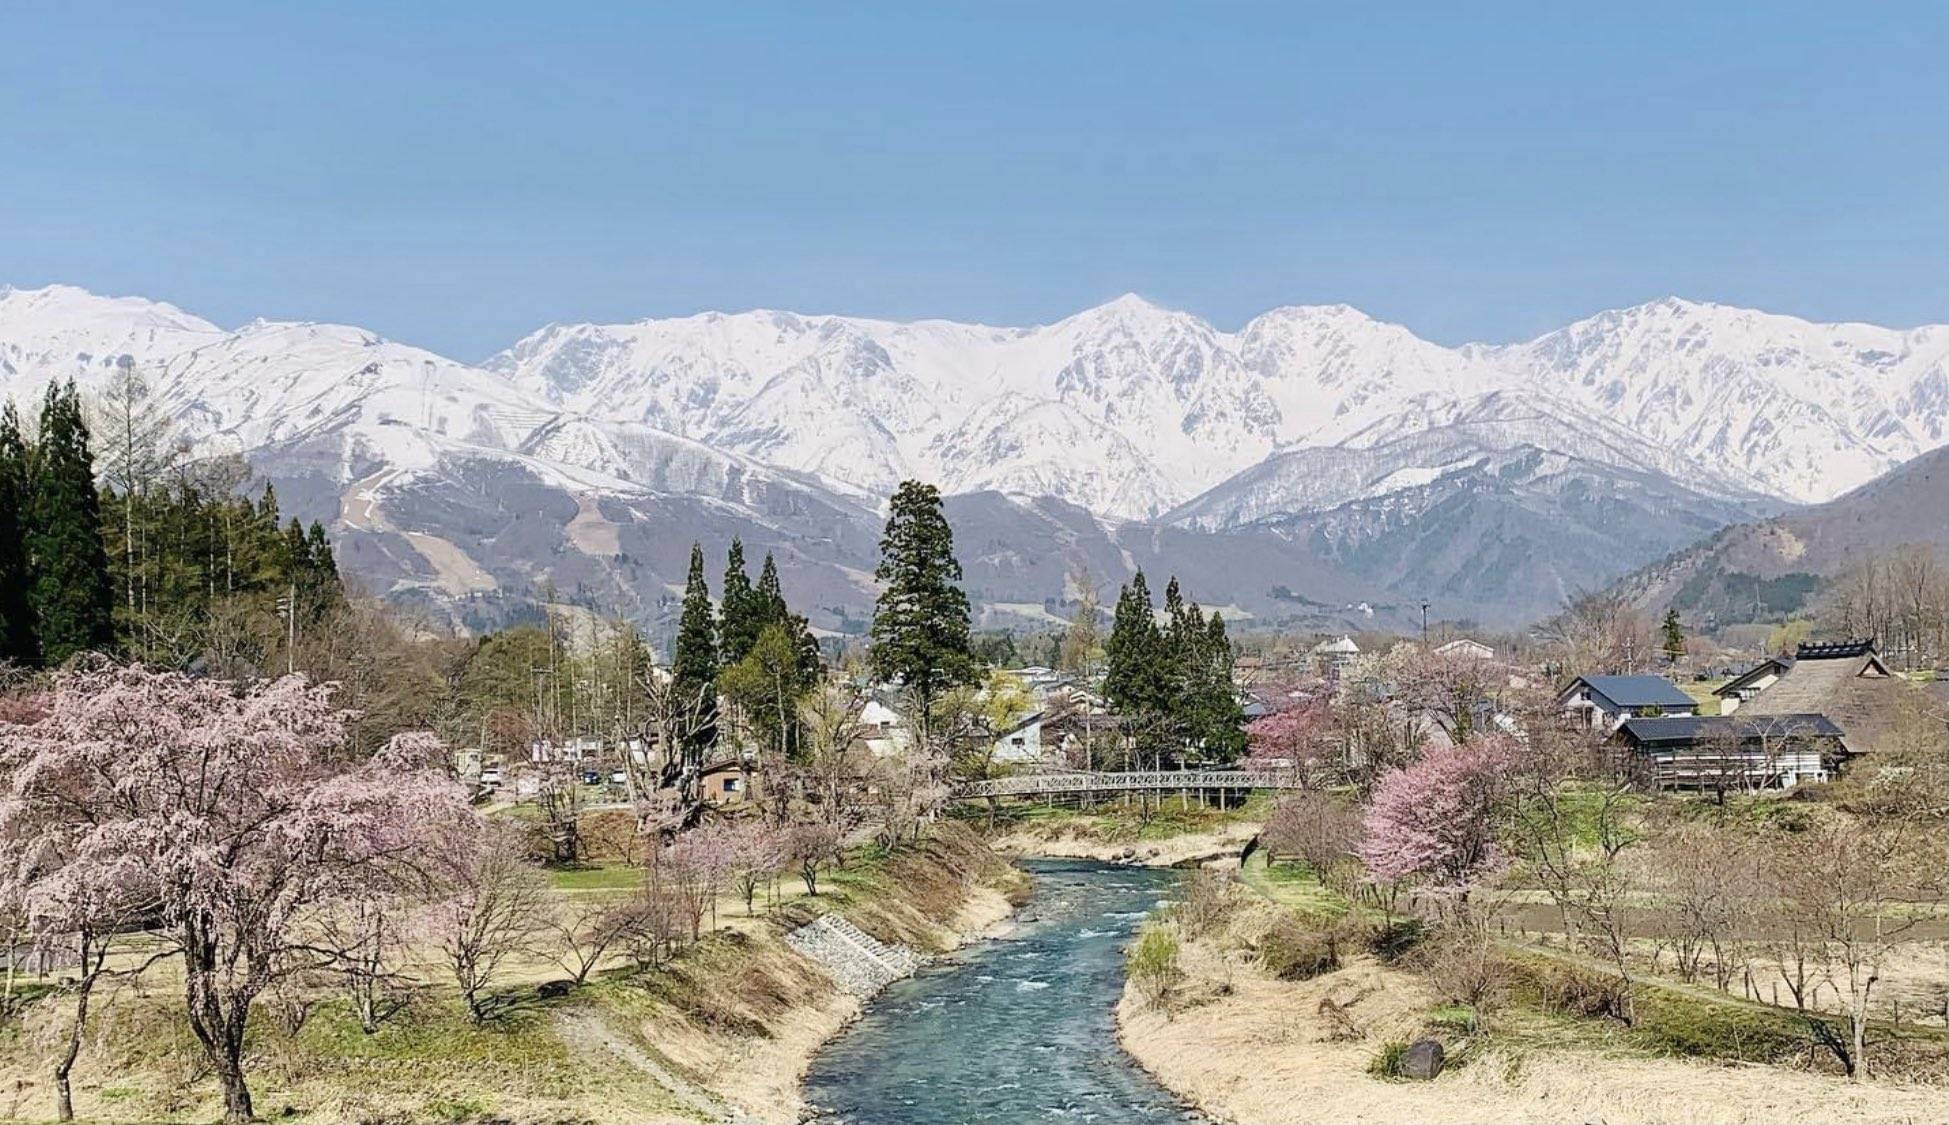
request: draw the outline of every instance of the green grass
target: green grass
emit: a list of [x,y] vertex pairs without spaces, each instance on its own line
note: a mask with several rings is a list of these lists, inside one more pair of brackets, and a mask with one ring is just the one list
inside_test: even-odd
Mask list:
[[[1559,803],[1566,821],[1566,825],[1573,839],[1579,846],[1594,847],[1598,842],[1601,817],[1606,794],[1568,783],[1559,794]],[[1617,811],[1628,824],[1647,803],[1645,797],[1632,793],[1617,799]]]
[[1812,825],[1815,814],[1806,804],[1785,799],[1777,795],[1727,794],[1723,805],[1710,796],[1683,798],[1670,802],[1669,807],[1684,819],[1711,822],[1763,832],[1790,833],[1803,831]]
[[557,889],[565,891],[620,891],[637,889],[643,882],[642,868],[617,865],[563,869],[550,869],[548,873],[550,880]]
[[517,1007],[478,1027],[465,1015],[456,997],[430,994],[368,1036],[359,1026],[349,1003],[335,1001],[321,1006],[297,1037],[294,1045],[311,1057],[356,1066],[367,1062],[506,1065],[532,1069],[537,1074],[564,1067],[572,1056],[553,1034],[549,1015],[538,1002]]
[[1376,1054],[1369,1062],[1368,1073],[1376,1078],[1389,1079],[1401,1078],[1404,1059],[1410,1044],[1404,1040],[1391,1040],[1382,1044]]
[[1727,677],[1702,681],[1686,681],[1678,684],[1679,688],[1693,699],[1699,706],[1699,714],[1707,716],[1717,716],[1720,712],[1720,699],[1713,693],[1728,682]]
[[1268,900],[1309,917],[1330,920],[1338,919],[1357,909],[1352,903],[1322,883],[1309,867],[1300,863],[1283,861],[1275,865],[1268,865],[1264,852],[1257,852],[1240,869],[1241,881]]
[[[1579,975],[1612,980],[1609,969],[1578,955],[1516,946],[1510,954],[1516,973],[1511,992],[1512,1008],[1496,1020],[1497,1034],[1543,1047],[1571,1041],[1643,1057],[1679,1057],[1754,1063],[1781,1063],[1806,1054],[1815,1039],[1805,1014],[1698,986],[1657,978],[1638,977],[1630,990],[1634,1023],[1629,1027],[1604,1016],[1581,1016],[1556,1010],[1547,999],[1550,980]],[[1877,1020],[1874,1042],[1897,1038],[1935,1049],[1946,1037],[1941,1029],[1905,1027],[1899,1031]],[[1845,1020],[1837,1014],[1816,1016],[1845,1040]]]

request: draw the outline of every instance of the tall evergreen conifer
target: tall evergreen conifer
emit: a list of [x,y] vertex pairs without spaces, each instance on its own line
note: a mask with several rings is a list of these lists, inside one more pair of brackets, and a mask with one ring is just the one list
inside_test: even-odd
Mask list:
[[1677,609],[1670,606],[1661,626],[1663,638],[1663,647],[1668,663],[1675,663],[1684,657],[1686,650],[1686,636]]
[[89,434],[75,386],[71,380],[64,386],[50,385],[43,405],[38,438],[30,462],[27,515],[23,538],[30,576],[29,595],[44,660],[57,665],[78,652],[108,648],[113,642],[113,594],[103,537],[102,519]]
[[768,552],[764,559],[755,592],[758,602],[763,608],[763,618],[767,623],[785,620],[789,612],[780,581],[773,555]]
[[1130,583],[1121,589],[1113,617],[1111,634],[1105,645],[1105,696],[1113,710],[1128,716],[1156,716],[1167,710],[1170,669],[1166,642],[1155,621],[1151,597],[1144,574],[1139,570]]
[[34,666],[39,656],[34,616],[28,593],[30,577],[23,537],[28,495],[28,453],[14,404],[10,400],[0,412],[0,658],[21,666]]
[[763,620],[767,625],[778,624],[783,626],[795,649],[802,683],[808,688],[816,684],[824,665],[817,640],[812,634],[807,617],[790,610],[783,593],[774,557],[769,551],[765,557],[754,595],[763,609]]
[[720,667],[717,632],[704,571],[704,556],[700,545],[694,543],[673,656],[672,672],[675,684],[684,699],[701,699],[712,721],[701,726],[687,750],[700,752],[715,744],[716,682]]
[[751,650],[767,622],[764,607],[754,593],[747,570],[741,541],[734,538],[730,544],[720,600],[720,661],[723,666],[728,667],[742,660]]
[[1187,731],[1192,740],[1202,746],[1207,757],[1229,762],[1243,754],[1246,747],[1243,712],[1233,681],[1235,660],[1221,613],[1213,612],[1195,636],[1196,659],[1192,666],[1185,706]]
[[959,583],[963,574],[953,552],[952,532],[944,514],[937,487],[907,480],[896,490],[881,544],[881,560],[875,575],[883,586],[870,630],[872,667],[881,678],[902,680],[926,710],[949,688],[974,681],[977,670],[971,647],[969,602]]

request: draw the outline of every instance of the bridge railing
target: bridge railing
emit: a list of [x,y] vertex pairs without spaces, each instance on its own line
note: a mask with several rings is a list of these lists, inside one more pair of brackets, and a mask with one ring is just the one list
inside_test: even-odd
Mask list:
[[1110,772],[1065,771],[1026,774],[958,784],[950,795],[956,799],[1055,794],[1194,789],[1287,789],[1300,787],[1301,774],[1288,770],[1155,770]]

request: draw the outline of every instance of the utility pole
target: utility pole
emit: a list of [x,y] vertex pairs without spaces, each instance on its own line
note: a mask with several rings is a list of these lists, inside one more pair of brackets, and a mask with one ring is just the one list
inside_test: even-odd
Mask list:
[[287,621],[287,674],[295,673],[296,603],[296,594],[295,583],[291,583],[287,597],[280,599],[279,607]]
[[1430,603],[1425,600],[1420,603],[1421,614],[1422,620],[1421,625],[1422,639],[1424,647],[1427,643],[1429,638],[1428,611],[1430,607]]

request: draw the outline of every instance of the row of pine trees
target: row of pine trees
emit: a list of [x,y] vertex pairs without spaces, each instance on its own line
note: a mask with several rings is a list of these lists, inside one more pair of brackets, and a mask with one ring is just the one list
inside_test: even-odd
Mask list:
[[[1243,715],[1233,682],[1234,656],[1222,616],[1186,601],[1174,576],[1166,589],[1163,626],[1158,623],[1142,571],[1121,591],[1107,645],[1104,693],[1111,708],[1129,721],[1146,749],[1162,754],[1193,748],[1207,760],[1232,761],[1245,751]],[[760,742],[790,755],[796,731],[796,700],[818,683],[819,653],[804,617],[790,612],[781,593],[773,559],[767,555],[756,587],[748,580],[741,543],[730,545],[719,608],[713,609],[701,546],[694,545],[673,657],[673,680],[684,698],[725,699]],[[869,660],[876,678],[903,684],[924,720],[947,691],[977,683],[982,669],[971,635],[970,607],[938,489],[909,481],[892,498],[876,576],[882,586],[870,631]],[[695,738],[694,752],[716,744],[715,713]]]
[[721,718],[714,703],[720,697],[732,704],[760,744],[789,755],[797,751],[797,701],[816,684],[821,673],[821,655],[806,618],[790,610],[784,597],[774,558],[766,554],[755,587],[749,576],[741,542],[734,538],[730,544],[719,604],[713,609],[701,544],[693,545],[671,668],[674,684],[683,697],[708,701],[709,710],[692,733],[692,753],[703,754],[717,743]]
[[344,598],[330,544],[321,525],[280,524],[275,494],[268,485],[255,501],[238,492],[247,475],[236,462],[220,461],[123,477],[119,487],[98,485],[97,451],[81,397],[73,382],[49,385],[31,435],[11,401],[0,412],[0,657],[16,668],[57,667],[81,653],[98,652],[172,666],[190,666],[211,656],[213,621],[237,621],[239,633],[255,633],[257,655],[273,647],[276,636],[316,622]]
[[1159,732],[1162,744],[1198,747],[1206,758],[1230,762],[1245,750],[1242,712],[1233,682],[1234,656],[1222,616],[1215,611],[1207,617],[1196,603],[1184,601],[1175,576],[1167,583],[1163,627],[1159,625],[1144,574],[1139,569],[1131,583],[1121,588],[1105,653],[1104,695],[1113,711],[1137,721],[1139,728]]

